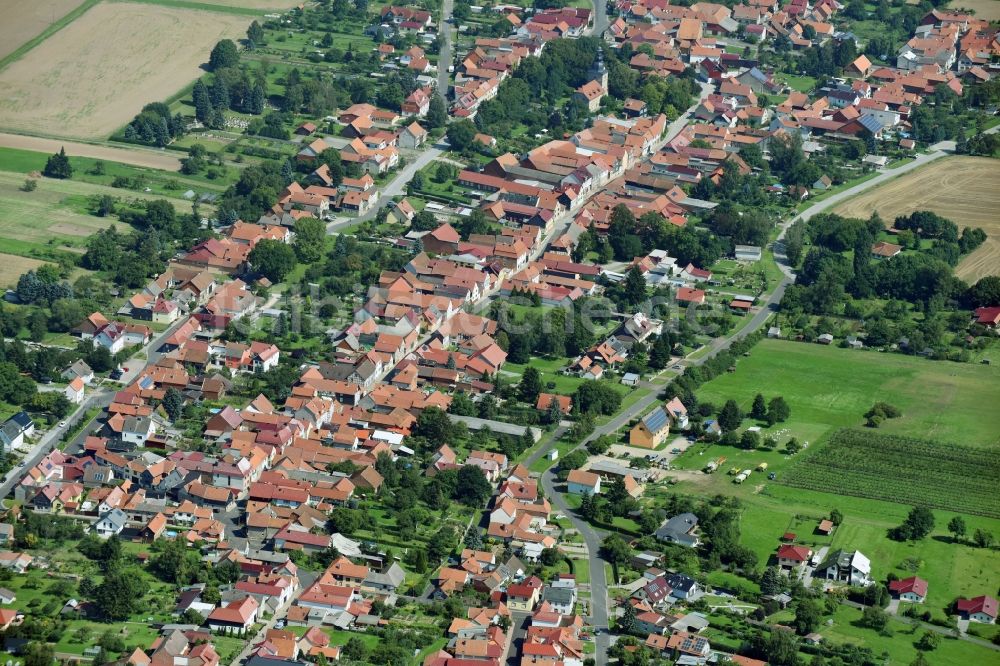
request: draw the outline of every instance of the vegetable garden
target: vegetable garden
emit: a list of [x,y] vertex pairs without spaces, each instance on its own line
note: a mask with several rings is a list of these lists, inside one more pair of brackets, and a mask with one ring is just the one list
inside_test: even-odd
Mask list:
[[996,490],[1000,484],[1000,461],[993,451],[881,433],[851,429],[841,429],[834,433],[826,444],[806,456],[786,473],[780,482],[788,486],[833,493],[916,505],[996,518],[1000,518],[1000,505],[996,501]]

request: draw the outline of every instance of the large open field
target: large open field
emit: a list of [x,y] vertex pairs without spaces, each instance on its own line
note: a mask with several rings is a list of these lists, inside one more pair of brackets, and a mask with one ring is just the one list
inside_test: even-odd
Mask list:
[[44,243],[53,238],[66,237],[82,238],[113,222],[114,218],[102,218],[75,211],[85,209],[86,197],[98,193],[112,192],[122,195],[127,193],[82,183],[68,183],[46,179],[39,180],[36,191],[24,192],[20,190],[25,178],[19,174],[0,172],[0,236],[35,243]]
[[[125,200],[161,198],[155,194],[118,189],[103,185],[77,181],[64,181],[42,178],[37,181],[37,190],[30,192],[21,191],[26,174],[0,170],[0,270],[0,289],[9,286],[16,281],[19,275],[47,260],[57,260],[68,252],[82,253],[87,235],[118,221],[112,217],[102,218],[89,214],[88,207],[92,196],[106,194]],[[171,201],[180,212],[190,211],[190,203],[173,197]],[[17,165],[3,165],[10,169]]]
[[81,4],[83,0],[35,0],[31,2],[20,0],[0,0],[0,15],[3,19],[0,23],[0,59],[5,57],[29,40],[40,34],[50,25],[54,23]]
[[[956,270],[958,276],[971,282],[986,275],[1000,275],[1000,216],[996,215],[1000,207],[1000,162],[989,158],[971,157],[948,157],[936,161],[855,198],[831,211],[842,216],[868,218],[875,209],[886,222],[890,222],[897,216],[920,210],[929,210],[952,220],[961,227],[971,226],[984,228],[988,235],[988,240],[960,263]],[[1000,5],[1000,1],[985,4]]]
[[21,131],[67,137],[91,138],[106,137],[125,124],[145,103],[161,100],[182,88],[197,76],[215,41],[225,37],[236,37],[243,33],[249,20],[244,16],[132,3],[101,3],[92,8],[54,36],[47,39],[0,72],[0,89],[5,90],[0,102],[0,126]]
[[735,398],[747,412],[758,391],[768,398],[782,394],[791,406],[792,418],[784,427],[803,440],[814,441],[841,427],[856,427],[864,424],[863,414],[875,401],[885,400],[902,409],[903,417],[883,422],[880,432],[958,443],[966,446],[993,447],[1000,444],[1000,367],[933,361],[904,355],[843,349],[806,343],[764,340],[753,349],[751,356],[740,360],[736,372],[725,374],[704,385],[698,394],[700,399],[720,405],[728,398]]

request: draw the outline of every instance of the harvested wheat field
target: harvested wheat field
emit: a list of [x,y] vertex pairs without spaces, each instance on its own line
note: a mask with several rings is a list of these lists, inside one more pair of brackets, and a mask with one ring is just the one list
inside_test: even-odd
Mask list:
[[97,5],[0,72],[0,127],[64,137],[104,138],[125,125],[146,103],[163,100],[195,79],[215,43],[222,38],[240,36],[249,24],[247,17],[211,12],[118,2]]
[[42,33],[50,25],[56,22],[81,4],[83,0],[33,0],[29,2],[22,0],[0,0],[0,15],[3,19],[0,23],[0,58],[4,58],[26,42]]
[[948,9],[958,11],[974,11],[976,18],[992,21],[1000,20],[1000,1],[996,0],[957,0],[950,3]]
[[50,262],[48,262],[4,253],[0,253],[0,288],[8,288],[16,285],[20,275],[30,270],[36,269],[40,266]]
[[980,227],[987,233],[988,239],[980,248],[962,260],[956,270],[957,275],[970,283],[986,275],[1000,275],[1000,165],[1000,161],[976,157],[946,157],[911,172],[882,186],[872,189],[831,211],[842,216],[868,218],[874,209],[888,223],[898,216],[918,210],[928,210],[954,221],[961,228],[967,226]]

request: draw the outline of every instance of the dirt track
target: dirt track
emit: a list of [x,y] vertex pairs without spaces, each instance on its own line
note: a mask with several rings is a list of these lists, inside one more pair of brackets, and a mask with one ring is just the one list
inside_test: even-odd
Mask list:
[[65,147],[69,155],[86,157],[176,172],[180,167],[180,160],[173,153],[140,148],[120,148],[79,143],[67,141],[0,133],[0,147],[12,148],[49,153],[57,152],[61,147]]
[[832,212],[840,215],[867,219],[875,209],[886,223],[891,223],[896,216],[908,214],[917,210],[928,210],[954,221],[961,229],[967,226],[980,227],[988,234],[987,241],[974,252],[963,259],[955,271],[957,276],[971,283],[984,276],[1000,274],[1000,217],[996,214],[1000,207],[1000,161],[978,157],[948,157],[921,168],[865,193],[835,208]]
[[271,10],[286,10],[301,4],[301,0],[211,0],[208,4],[231,7],[238,7],[248,9]]

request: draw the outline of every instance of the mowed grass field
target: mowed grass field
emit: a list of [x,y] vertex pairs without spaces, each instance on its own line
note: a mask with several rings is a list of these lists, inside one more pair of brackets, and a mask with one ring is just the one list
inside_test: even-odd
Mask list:
[[[961,228],[969,226],[982,228],[988,235],[987,241],[973,253],[963,259],[956,269],[957,276],[971,283],[986,275],[1000,275],[1000,192],[1000,161],[978,157],[949,157],[941,159],[867,192],[835,208],[832,212],[840,215],[867,219],[874,210],[889,224],[899,215],[905,215],[917,210],[930,210],[953,221]],[[1000,2],[986,2],[990,4],[1000,6]]]
[[0,15],[3,19],[0,23],[0,59],[4,58],[26,42],[42,33],[49,26],[83,3],[83,0],[35,0],[28,2],[21,0],[0,0]]
[[[52,154],[64,148],[70,157],[78,156],[124,163],[147,168],[176,171],[181,167],[180,159],[175,151],[162,151],[152,148],[137,146],[120,147],[76,142],[0,132],[0,149],[7,149]],[[4,167],[4,159],[0,155],[0,168]]]
[[26,132],[73,138],[105,138],[124,125],[147,103],[162,100],[182,88],[199,75],[213,45],[221,38],[238,38],[250,23],[247,16],[165,7],[149,4],[103,2],[93,7],[55,34],[0,71],[0,127]]
[[700,399],[721,405],[729,398],[736,399],[747,413],[757,392],[769,399],[776,395],[783,395],[791,407],[791,421],[775,427],[786,430],[801,440],[814,442],[838,428],[861,426],[864,421],[863,415],[875,401],[890,401],[902,410],[902,417],[885,422],[878,431],[971,446],[993,447],[1000,444],[1000,367],[934,361],[896,354],[844,349],[813,344],[764,339],[752,351],[750,357],[739,360],[736,372],[725,374],[704,385],[698,393]]

